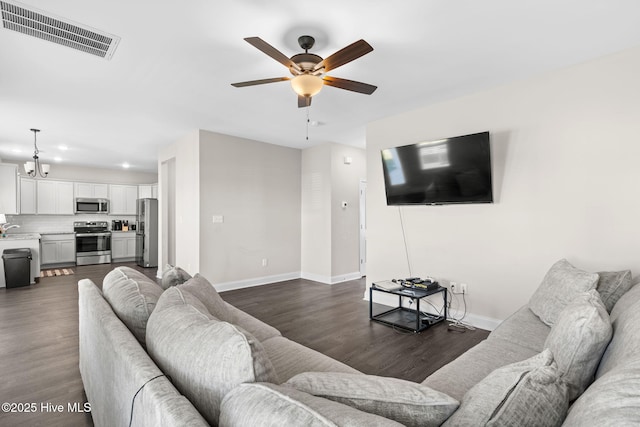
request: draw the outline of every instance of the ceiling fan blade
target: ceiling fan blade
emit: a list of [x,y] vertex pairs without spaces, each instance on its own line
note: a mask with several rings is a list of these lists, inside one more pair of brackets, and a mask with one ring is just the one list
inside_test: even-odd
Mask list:
[[298,107],[300,108],[309,107],[311,104],[311,97],[298,96]]
[[290,80],[290,78],[286,77],[280,77],[278,78],[274,78],[257,80],[241,82],[237,83],[233,83],[232,86],[237,87],[243,87],[257,85],[277,82]]
[[244,39],[244,40],[272,58],[284,65],[288,68],[292,68],[301,73],[300,67],[289,58],[272,46],[258,37],[250,37]]
[[372,85],[356,81],[339,78],[328,76],[324,76],[323,80],[325,85],[336,87],[338,88],[352,91],[369,95],[373,93],[378,87]]
[[339,67],[360,57],[374,50],[367,42],[361,39],[342,49],[336,52],[323,60],[314,67],[313,71],[316,71],[324,67],[324,71],[326,72]]

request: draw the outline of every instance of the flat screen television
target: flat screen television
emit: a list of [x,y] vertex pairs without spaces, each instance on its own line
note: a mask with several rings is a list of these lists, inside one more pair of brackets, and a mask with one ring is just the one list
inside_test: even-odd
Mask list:
[[475,134],[449,138],[441,140],[425,142],[385,149],[381,151],[387,201],[387,205],[432,205],[470,203],[493,203],[490,145],[489,131]]

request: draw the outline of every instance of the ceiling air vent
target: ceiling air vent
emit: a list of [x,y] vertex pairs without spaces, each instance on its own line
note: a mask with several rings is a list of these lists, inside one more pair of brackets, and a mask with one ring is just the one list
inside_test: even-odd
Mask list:
[[0,1],[3,27],[12,30],[62,45],[94,55],[107,59],[111,59],[121,38],[83,25],[16,2]]

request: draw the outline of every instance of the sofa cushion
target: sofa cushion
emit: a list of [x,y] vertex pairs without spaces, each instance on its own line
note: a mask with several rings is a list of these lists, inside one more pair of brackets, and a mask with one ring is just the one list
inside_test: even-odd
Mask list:
[[226,303],[219,295],[211,283],[205,278],[199,274],[196,274],[195,276],[182,284],[179,285],[180,289],[187,291],[200,300],[207,309],[210,314],[219,320],[226,321],[232,323]]
[[322,372],[339,372],[355,374],[361,374],[359,371],[345,364],[305,346],[281,336],[277,336],[261,342],[280,380],[285,381],[298,374],[311,371]]
[[640,425],[640,371],[640,356],[636,355],[635,359],[628,360],[623,364],[608,372],[593,383],[589,387],[572,405],[563,426],[574,427],[594,426],[603,427],[636,426]]
[[619,303],[626,299],[628,294],[631,297],[635,296],[635,303],[631,305],[625,305],[626,309],[616,314],[615,320],[612,313],[613,336],[606,349],[598,367],[596,374],[596,379],[619,366],[629,361],[640,357],[640,292],[635,292],[639,286],[636,286],[621,298]]
[[228,427],[265,426],[348,427],[401,427],[400,423],[372,414],[366,413],[336,402],[307,394],[290,387],[261,383],[240,385],[228,393],[222,402],[221,414],[218,425]]
[[633,284],[630,270],[623,270],[625,271],[613,272],[598,272],[599,278],[597,286],[597,290],[608,312],[611,312],[612,309],[621,296],[629,290]]
[[255,337],[258,341],[262,342],[274,336],[281,336],[279,331],[229,304],[221,298],[213,285],[200,274],[196,274],[193,278],[178,286],[183,290],[193,295],[201,301],[212,315],[218,319],[224,321],[231,323],[245,330]]
[[153,310],[163,290],[157,283],[140,272],[129,267],[116,267],[103,278],[103,293],[105,298],[109,303],[116,314],[141,344],[145,347],[145,337],[148,318]]
[[261,342],[263,342],[273,337],[281,336],[280,331],[230,304],[225,301],[225,304],[231,320],[230,322],[242,328],[250,333]]
[[261,344],[247,332],[227,322],[220,321],[210,314],[202,303],[188,292],[182,290],[178,287],[171,287],[162,294],[154,311],[148,320],[147,337],[148,352],[165,374],[171,377],[173,383],[194,405],[211,425],[217,425],[221,401],[224,395],[240,383],[263,381],[277,383],[279,380]]
[[627,311],[630,307],[636,304],[640,298],[640,284],[636,278],[633,285],[630,290],[625,293],[617,302],[614,306],[610,313],[611,322],[614,323],[619,316],[623,313]]
[[505,320],[494,330],[490,334],[488,338],[491,340],[495,338],[499,338],[532,350],[537,353],[543,351],[545,341],[551,329],[548,325],[543,322],[526,305],[518,310]]
[[541,284],[531,298],[529,304],[530,309],[534,313],[545,323],[550,326],[554,323],[557,317],[564,307],[578,294],[595,288],[599,278],[598,274],[585,272],[574,267],[564,258],[554,264],[546,274]]
[[161,285],[164,290],[170,287],[179,285],[189,280],[192,276],[180,267],[174,266],[167,264],[163,272],[161,281]]
[[593,380],[595,372],[604,351],[611,338],[612,329],[607,311],[596,289],[578,296],[574,301],[565,307],[558,317],[545,343],[545,348],[549,348],[553,354],[562,378],[567,382],[570,400],[577,398]]
[[336,401],[366,412],[371,413],[395,420],[408,427],[429,426],[439,426],[459,407],[459,402],[445,394],[416,383],[399,379],[375,376],[328,372],[310,372],[297,375],[289,380],[285,384],[310,394]]
[[568,406],[567,386],[561,379],[551,352],[546,350],[527,360],[503,367],[493,372],[466,393],[459,409],[442,425],[446,427],[459,426],[533,426],[537,427],[552,426],[559,426],[565,418]]
[[461,401],[466,392],[493,371],[506,365],[527,359],[539,353],[538,352],[501,338],[495,338],[491,340],[486,340],[473,347],[453,361],[439,369],[424,380],[422,384],[444,393]]

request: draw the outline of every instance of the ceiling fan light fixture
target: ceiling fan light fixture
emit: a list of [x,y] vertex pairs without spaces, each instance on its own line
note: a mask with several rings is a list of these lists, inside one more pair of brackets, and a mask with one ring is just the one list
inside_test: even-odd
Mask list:
[[311,97],[319,93],[323,86],[323,80],[319,77],[315,75],[309,74],[302,74],[295,77],[291,80],[291,84],[294,91],[299,95],[305,97]]

